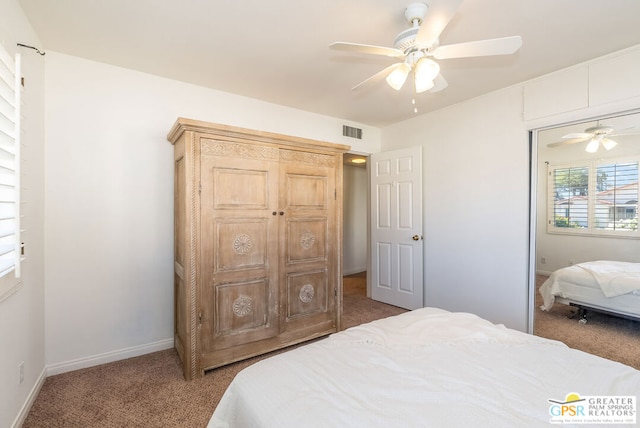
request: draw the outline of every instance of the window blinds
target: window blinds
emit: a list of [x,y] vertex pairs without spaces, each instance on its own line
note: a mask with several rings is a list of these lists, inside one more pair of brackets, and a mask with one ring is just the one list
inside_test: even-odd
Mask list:
[[599,191],[595,203],[595,227],[599,229],[612,230],[638,230],[638,200],[639,162],[631,162],[603,164],[597,166],[597,186]]
[[20,122],[21,88],[20,55],[16,53],[15,60],[0,44],[0,278],[14,271],[16,278],[20,277],[21,242],[20,235],[20,135],[21,126]]
[[569,233],[637,237],[639,232],[638,227],[638,208],[640,172],[640,160],[636,157],[628,158],[586,160],[576,165],[549,165],[548,178],[548,232]]
[[553,226],[567,228],[584,228],[588,226],[589,168],[581,166],[577,167],[568,166],[553,169],[553,174],[550,174],[552,179],[553,211]]

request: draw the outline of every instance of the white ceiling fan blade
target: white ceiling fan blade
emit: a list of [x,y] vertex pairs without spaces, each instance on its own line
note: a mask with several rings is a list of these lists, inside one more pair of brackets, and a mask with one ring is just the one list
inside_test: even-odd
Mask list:
[[548,144],[549,145],[546,146],[551,148],[560,146],[573,144],[583,142],[592,137],[590,136],[586,138],[576,138],[568,139]]
[[372,84],[384,78],[391,73],[396,69],[400,67],[405,63],[400,62],[391,65],[382,70],[365,80],[361,82],[352,88],[352,90],[356,90],[362,87],[367,85]]
[[436,49],[433,55],[436,59],[446,59],[468,57],[488,56],[497,55],[505,55],[512,54],[518,50],[522,45],[522,39],[519,35],[501,38],[491,39],[441,46]]
[[404,57],[404,52],[400,50],[393,48],[370,45],[353,43],[347,42],[334,42],[329,45],[329,48],[337,50],[377,55],[383,55],[391,57]]
[[588,133],[571,133],[563,136],[562,138],[567,139],[580,139],[584,140],[592,138],[594,134]]
[[[640,135],[640,132],[636,131],[636,127],[629,127],[618,130],[618,131],[608,135],[612,136],[627,136]],[[628,131],[630,130],[633,132],[619,132],[622,131]]]
[[434,80],[433,79],[434,86],[429,91],[429,92],[434,93],[438,92],[444,89],[448,86],[448,83],[442,75],[443,74],[438,74]]
[[432,46],[438,39],[441,33],[447,25],[461,4],[463,0],[438,0],[430,2],[426,17],[420,26],[420,29],[415,40],[416,45],[427,48]]

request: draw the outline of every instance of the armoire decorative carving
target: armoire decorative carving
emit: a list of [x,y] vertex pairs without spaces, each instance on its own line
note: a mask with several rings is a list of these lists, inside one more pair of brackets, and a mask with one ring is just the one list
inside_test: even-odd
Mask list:
[[342,157],[348,146],[179,118],[167,136],[174,146],[175,160],[175,243],[174,308],[175,346],[182,361],[185,379],[201,377],[204,371],[335,332],[340,329],[342,305]]

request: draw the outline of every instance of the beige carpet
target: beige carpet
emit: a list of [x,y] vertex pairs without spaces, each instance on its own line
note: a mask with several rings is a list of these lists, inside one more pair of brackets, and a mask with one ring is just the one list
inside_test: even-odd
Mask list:
[[[226,388],[238,371],[266,356],[258,357],[210,371],[202,378],[188,382],[184,380],[179,359],[176,352],[172,349],[54,376],[47,378],[24,424],[23,428],[42,427],[50,428],[67,427],[89,428],[100,427],[163,427],[204,427]],[[363,275],[358,274],[344,278],[344,299],[343,328],[402,313],[406,310],[367,299],[365,295],[366,280]]]
[[[23,428],[42,427],[52,428],[63,427],[150,427],[204,427],[227,386],[239,370],[265,357],[259,357],[210,371],[203,378],[188,382],[183,380],[181,366],[175,350],[171,349],[121,361],[58,375],[47,378],[24,424]],[[570,309],[557,304],[551,313],[536,312],[535,330],[539,335],[564,341],[571,346],[640,368],[640,343],[638,323],[595,314],[591,315],[588,323],[583,325],[567,318]],[[404,310],[367,299],[365,295],[365,280],[361,274],[344,278],[344,328],[405,312]]]
[[[555,304],[548,313],[540,309],[542,302],[541,296],[538,292],[535,313],[534,333],[540,336],[561,341],[574,348],[629,365],[640,370],[640,322],[628,319],[587,310],[587,324],[578,323],[578,318],[570,319],[576,310],[576,308],[561,304]],[[542,284],[547,276],[537,275],[537,290]]]

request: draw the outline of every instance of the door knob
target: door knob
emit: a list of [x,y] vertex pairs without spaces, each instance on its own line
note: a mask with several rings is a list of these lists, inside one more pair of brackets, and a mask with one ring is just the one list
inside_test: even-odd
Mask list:
[[417,241],[421,239],[422,238],[418,235],[415,235],[411,238],[415,241]]

